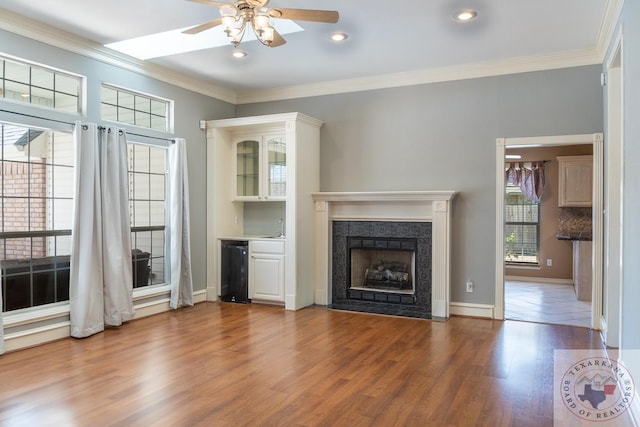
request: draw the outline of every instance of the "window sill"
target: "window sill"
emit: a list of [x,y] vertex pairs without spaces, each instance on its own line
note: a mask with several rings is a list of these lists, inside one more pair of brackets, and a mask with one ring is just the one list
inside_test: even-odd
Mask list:
[[50,320],[68,316],[70,311],[68,302],[64,302],[46,307],[35,307],[21,311],[8,313],[3,313],[3,319],[4,327],[8,329]]
[[541,268],[540,264],[536,264],[512,263],[505,262],[505,269],[509,269],[530,270],[541,270]]

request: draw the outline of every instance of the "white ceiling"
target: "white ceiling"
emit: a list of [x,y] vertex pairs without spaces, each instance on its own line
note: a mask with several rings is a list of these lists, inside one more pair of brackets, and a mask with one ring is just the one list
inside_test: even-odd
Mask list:
[[[376,86],[395,85],[392,80],[437,70],[454,77],[462,70],[476,68],[482,64],[495,65],[518,62],[522,72],[529,63],[533,69],[558,67],[600,62],[608,29],[606,23],[616,0],[429,0],[387,1],[377,0],[271,0],[269,7],[336,10],[341,14],[338,24],[297,22],[305,31],[286,35],[287,44],[277,48],[266,48],[256,41],[244,42],[240,47],[250,55],[240,60],[231,57],[232,45],[148,60],[153,64],[160,65],[241,94],[261,91],[275,93],[274,88],[284,93],[287,88],[324,85],[328,89],[333,84],[343,87],[374,81]],[[183,0],[2,0],[0,7],[71,33],[101,45],[130,38],[196,25],[219,16],[217,8]],[[453,12],[465,8],[478,10],[478,19],[466,24],[454,23]],[[335,30],[348,33],[349,39],[341,44],[332,43],[328,38]],[[219,26],[208,31],[223,31]]]

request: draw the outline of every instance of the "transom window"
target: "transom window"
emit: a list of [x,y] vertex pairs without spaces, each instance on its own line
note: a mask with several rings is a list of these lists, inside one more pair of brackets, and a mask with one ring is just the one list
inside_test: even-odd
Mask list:
[[3,98],[73,113],[81,113],[80,95],[82,78],[78,76],[40,66],[33,65],[25,62],[0,56],[0,91]]
[[171,101],[164,99],[117,87],[106,84],[102,84],[101,95],[101,103],[102,119],[143,127],[165,132],[170,132],[170,121]]
[[69,300],[69,277],[74,190],[74,143],[72,134],[0,123],[0,263],[2,278],[3,311],[10,311]]
[[518,186],[507,185],[506,190],[505,219],[505,262],[510,263],[539,264],[539,232],[540,228],[539,217],[539,203],[527,199]]
[[146,145],[132,142],[128,142],[129,195],[132,236],[134,288],[167,283],[165,254],[167,241],[166,235],[166,207],[167,151],[166,147]]

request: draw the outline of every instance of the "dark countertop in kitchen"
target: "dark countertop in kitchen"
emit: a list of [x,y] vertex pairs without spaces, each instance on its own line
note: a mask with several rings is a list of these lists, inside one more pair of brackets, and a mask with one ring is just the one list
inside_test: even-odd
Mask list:
[[559,233],[555,236],[559,240],[581,241],[592,241],[592,234],[593,233],[589,232],[588,233],[568,234],[564,234]]

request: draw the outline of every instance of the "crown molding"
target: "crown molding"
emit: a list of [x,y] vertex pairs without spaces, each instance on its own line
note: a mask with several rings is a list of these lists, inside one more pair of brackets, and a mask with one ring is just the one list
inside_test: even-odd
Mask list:
[[236,93],[232,90],[211,84],[201,79],[194,78],[168,68],[140,60],[104,47],[94,42],[4,9],[0,8],[0,29],[19,35],[59,48],[102,62],[122,68],[139,74],[163,81],[179,87],[234,104],[236,103]]
[[590,65],[602,63],[598,52],[594,49],[565,52],[555,54],[514,58],[470,64],[464,64],[456,66],[380,75],[369,77],[330,81],[307,85],[300,85],[272,88],[264,90],[253,90],[249,92],[239,92],[237,96],[237,104],[244,104],[318,96],[363,91],[408,86],[495,76]]
[[240,92],[212,84],[203,79],[189,76],[179,72],[125,55],[88,40],[14,13],[0,8],[0,29],[20,35],[146,76],[160,80],[182,88],[237,105],[373,90],[478,78],[598,64],[603,62],[619,16],[625,0],[608,0],[596,45],[593,49],[565,52],[554,54],[514,58],[407,72],[393,73],[362,78],[347,79]]
[[618,20],[624,4],[624,0],[608,0],[598,36],[596,47],[601,63],[604,62],[609,46],[613,37]]

